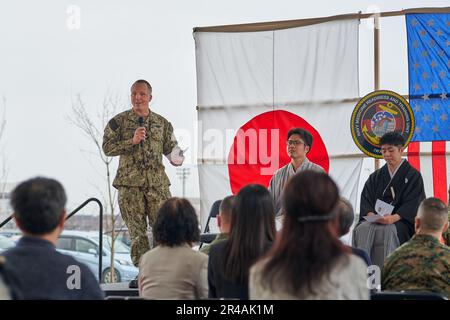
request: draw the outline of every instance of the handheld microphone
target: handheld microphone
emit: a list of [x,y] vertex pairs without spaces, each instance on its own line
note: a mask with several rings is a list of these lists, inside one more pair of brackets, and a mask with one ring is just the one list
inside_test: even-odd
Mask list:
[[[143,117],[139,117],[138,121],[139,123],[139,125],[140,127],[144,127],[144,119]],[[140,143],[140,144],[142,148],[144,144],[144,140],[141,140]]]

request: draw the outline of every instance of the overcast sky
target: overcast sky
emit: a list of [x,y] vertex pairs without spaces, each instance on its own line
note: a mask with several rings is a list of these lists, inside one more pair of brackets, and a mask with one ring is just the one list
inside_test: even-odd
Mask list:
[[[96,157],[82,150],[94,150],[90,141],[66,119],[71,113],[71,100],[76,94],[80,94],[94,121],[100,124],[96,116],[108,91],[122,95],[124,103],[119,111],[129,108],[129,87],[135,79],[144,78],[152,83],[154,97],[151,108],[164,116],[178,129],[184,129],[193,133],[196,119],[196,94],[195,49],[191,28],[203,26],[309,18],[349,13],[398,10],[417,7],[448,7],[448,1],[355,1],[243,0],[181,0],[171,1],[135,0],[39,0],[16,0],[0,3],[0,97],[6,98],[6,108],[0,105],[6,120],[6,127],[0,145],[8,170],[8,182],[16,182],[38,175],[53,177],[61,181],[67,190],[70,210],[91,196],[102,198],[97,188],[104,188],[103,167]],[[393,90],[407,95],[407,62],[404,17],[383,19],[381,27],[382,88]],[[360,31],[360,95],[364,95],[373,89],[373,45],[372,33],[366,21],[362,21]],[[186,166],[192,168],[188,182],[187,197],[198,197],[198,175],[194,164],[191,160]],[[181,195],[181,184],[173,169],[166,165],[171,181],[173,195]],[[181,147],[194,149],[190,142],[180,141]],[[74,20],[79,12],[79,27]],[[197,156],[189,155],[192,160]]]

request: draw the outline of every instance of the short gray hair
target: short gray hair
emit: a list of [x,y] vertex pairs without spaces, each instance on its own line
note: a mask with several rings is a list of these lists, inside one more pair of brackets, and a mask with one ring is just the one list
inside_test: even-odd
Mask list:
[[340,235],[342,236],[348,233],[354,221],[354,210],[352,204],[346,199],[342,197],[341,197],[339,201],[339,219]]
[[448,208],[443,201],[437,198],[431,197],[422,201],[419,207],[418,212],[418,218],[420,218],[421,223],[421,227],[426,230],[433,231],[440,231],[448,220]]
[[146,85],[150,95],[152,94],[152,87],[149,82],[143,79],[138,79],[140,80],[135,81],[131,87],[132,88],[137,84],[144,84]]
[[222,217],[223,217],[229,221],[231,220],[231,215],[233,204],[234,206],[235,196],[233,195],[232,195],[225,197],[221,202],[219,211]]

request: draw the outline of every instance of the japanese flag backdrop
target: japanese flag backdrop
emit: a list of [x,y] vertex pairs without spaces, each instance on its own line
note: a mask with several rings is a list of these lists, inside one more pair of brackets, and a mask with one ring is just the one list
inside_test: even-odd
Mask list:
[[267,186],[274,171],[290,162],[286,152],[286,134],[289,129],[297,126],[310,130],[314,138],[312,149],[308,156],[311,161],[320,164],[336,181],[343,195],[356,205],[357,190],[363,158],[352,139],[349,124],[355,102],[345,102],[359,97],[358,78],[358,20],[340,20],[300,27],[269,31],[249,32],[195,32],[197,71],[199,134],[199,151],[198,158],[202,223],[204,223],[213,202],[237,191],[247,183],[258,183]]

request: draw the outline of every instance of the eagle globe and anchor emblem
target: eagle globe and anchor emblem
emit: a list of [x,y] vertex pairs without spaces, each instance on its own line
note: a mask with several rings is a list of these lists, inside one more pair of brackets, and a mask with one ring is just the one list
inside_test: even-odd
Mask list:
[[380,139],[385,133],[395,131],[400,133],[404,138],[406,142],[406,146],[410,141],[414,132],[414,117],[413,112],[408,102],[400,95],[394,92],[386,90],[380,90],[369,93],[360,100],[353,111],[350,124],[351,128],[352,137],[359,149],[369,156],[376,158],[382,158],[380,146]]

